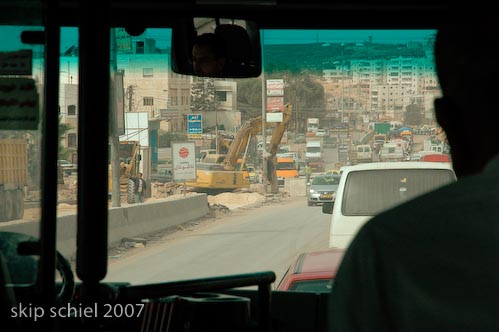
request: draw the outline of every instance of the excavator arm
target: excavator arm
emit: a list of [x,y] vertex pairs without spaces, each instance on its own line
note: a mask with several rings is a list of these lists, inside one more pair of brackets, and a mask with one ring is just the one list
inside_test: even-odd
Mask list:
[[[222,163],[223,171],[211,170],[197,170],[197,180],[188,184],[189,186],[201,191],[211,191],[230,190],[247,187],[246,183],[249,187],[249,181],[241,175],[242,165],[241,169],[237,169],[238,160],[244,152],[242,166],[245,162],[245,157],[249,142],[252,136],[257,135],[262,129],[262,117],[260,116],[246,121],[241,127],[230,145]],[[276,171],[276,156],[278,148],[291,116],[291,105],[286,105],[283,115],[283,121],[275,125],[270,144],[270,157],[269,168],[272,174],[268,177],[271,181],[273,192],[278,190]],[[270,127],[273,123],[267,123],[266,126]]]
[[274,128],[268,151],[270,155],[270,158],[275,158],[281,142],[283,136],[288,126],[289,122],[291,118],[292,109],[292,105],[286,104],[283,114],[283,121],[278,123]]
[[287,128],[291,118],[292,109],[292,105],[286,104],[285,108],[283,112],[283,121],[277,124],[274,128],[268,151],[269,153],[267,164],[267,174],[271,187],[271,193],[278,193],[278,185],[276,171],[276,167],[277,163],[276,156],[277,152],[283,136]]
[[229,147],[228,151],[222,164],[226,170],[236,170],[237,161],[242,153],[246,150],[248,143],[252,136],[257,134],[261,131],[262,125],[262,117],[260,116],[255,118],[250,119],[243,124],[237,133]]
[[[226,170],[236,170],[237,161],[245,150],[246,151],[248,143],[252,136],[256,135],[261,132],[262,124],[262,117],[260,116],[246,121],[239,130],[229,147],[228,151],[222,164]],[[276,171],[276,156],[280,143],[290,120],[292,111],[292,105],[287,104],[283,112],[283,121],[275,125],[268,150],[269,153],[268,158],[269,161],[268,166],[268,178],[270,182],[272,192],[277,192],[278,190]],[[265,126],[269,127],[273,124],[268,122]],[[243,158],[243,165],[244,163],[244,156]]]

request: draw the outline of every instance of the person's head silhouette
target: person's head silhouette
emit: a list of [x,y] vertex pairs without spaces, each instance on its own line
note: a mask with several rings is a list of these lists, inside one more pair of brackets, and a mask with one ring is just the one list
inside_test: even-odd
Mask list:
[[450,145],[454,171],[460,177],[480,173],[488,163],[499,151],[499,145],[495,143],[497,130],[495,121],[490,121],[494,111],[497,107],[493,97],[497,92],[499,85],[497,78],[499,74],[499,44],[495,42],[491,36],[495,36],[494,32],[498,30],[495,24],[484,19],[484,22],[473,24],[450,24],[442,27],[438,32],[435,45],[435,62],[443,97],[435,100],[435,114],[438,122],[444,130]]
[[192,60],[194,72],[196,75],[212,77],[217,77],[223,74],[226,61],[226,49],[224,43],[214,33],[206,33],[201,35],[200,35],[195,39],[193,48],[192,49]]

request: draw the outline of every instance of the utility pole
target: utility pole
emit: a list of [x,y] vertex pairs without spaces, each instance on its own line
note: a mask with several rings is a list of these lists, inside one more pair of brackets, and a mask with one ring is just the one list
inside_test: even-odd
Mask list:
[[[115,29],[111,27],[111,64],[112,76],[110,96],[112,98],[110,104],[111,112],[110,117],[109,136],[111,148],[111,170],[112,194],[111,192],[112,207],[121,207],[120,186],[120,171],[119,148],[119,139],[117,119],[117,105],[116,100],[117,96],[115,91],[116,87],[117,57]],[[131,95],[134,93],[130,93],[129,99],[131,103]],[[133,87],[129,86],[133,90]]]
[[218,155],[220,150],[219,147],[219,137],[218,120],[218,106],[215,110],[215,122],[216,128],[215,133],[216,131],[216,154]]
[[128,99],[128,112],[132,112],[133,110],[133,99],[134,89],[133,85],[129,85],[127,88],[127,91],[126,96]]
[[262,135],[263,139],[262,146],[262,177],[264,189],[264,193],[267,194],[268,192],[267,179],[268,181],[267,162],[268,162],[267,157],[266,131],[266,111],[267,107],[266,98],[266,83],[265,79],[264,58],[264,31],[261,31],[261,36],[262,54],[261,59],[262,73],[261,78],[262,76]]

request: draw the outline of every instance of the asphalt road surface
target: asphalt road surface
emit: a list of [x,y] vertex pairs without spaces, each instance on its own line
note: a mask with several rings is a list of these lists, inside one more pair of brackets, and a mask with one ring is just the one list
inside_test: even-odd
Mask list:
[[255,208],[239,209],[220,218],[206,220],[195,226],[177,231],[153,242],[132,250],[118,257],[110,257],[106,281],[128,281],[134,284],[140,284],[194,279],[217,276],[265,271],[274,271],[279,281],[293,259],[301,252],[327,248],[330,216],[322,213],[322,207],[308,207],[305,197],[286,198],[280,202]]

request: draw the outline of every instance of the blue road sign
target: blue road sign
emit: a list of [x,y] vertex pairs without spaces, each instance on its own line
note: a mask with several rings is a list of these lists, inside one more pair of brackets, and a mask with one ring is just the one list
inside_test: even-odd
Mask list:
[[187,115],[188,123],[187,121],[188,129],[188,134],[201,134],[203,133],[202,126],[202,115],[200,114],[189,114]]

